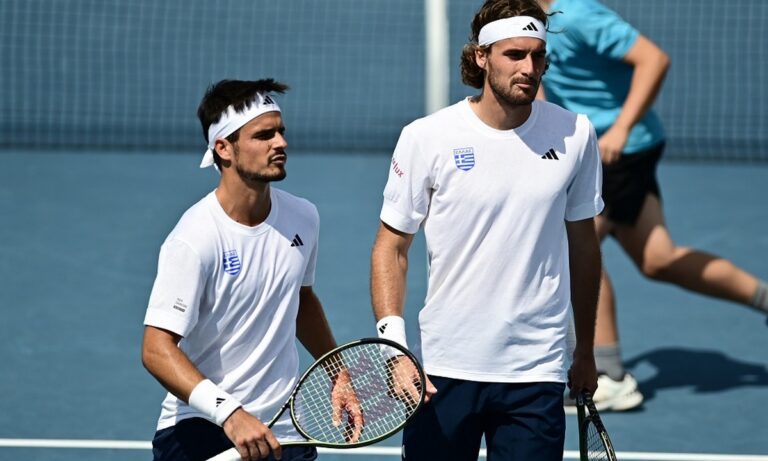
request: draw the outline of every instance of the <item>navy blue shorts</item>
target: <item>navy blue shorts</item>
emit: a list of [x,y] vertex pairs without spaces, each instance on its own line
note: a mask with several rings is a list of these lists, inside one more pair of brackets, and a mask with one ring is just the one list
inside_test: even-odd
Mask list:
[[[204,461],[234,446],[221,427],[207,420],[200,418],[190,418],[178,422],[173,426],[157,431],[153,440],[153,451],[154,461]],[[298,446],[284,446],[282,450],[282,461],[311,461],[317,459],[317,452],[314,447]],[[274,461],[272,454],[265,460]]]
[[564,448],[565,422],[563,403],[564,384],[551,382],[539,383],[486,383],[429,376],[438,391],[429,403],[424,405],[404,429],[402,459],[409,461],[477,461],[483,435],[485,437],[489,461],[562,461]]

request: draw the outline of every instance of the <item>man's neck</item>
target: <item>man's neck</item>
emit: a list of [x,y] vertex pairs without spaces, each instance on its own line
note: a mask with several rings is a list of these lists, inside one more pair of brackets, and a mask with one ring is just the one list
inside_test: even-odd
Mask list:
[[504,131],[514,129],[522,125],[527,120],[531,113],[532,109],[532,104],[518,105],[512,105],[504,103],[492,95],[491,91],[485,91],[480,95],[470,99],[470,106],[476,115],[487,125],[495,129]]
[[238,178],[226,180],[223,176],[215,193],[222,208],[231,219],[243,225],[252,227],[260,224],[265,221],[271,210],[271,196],[269,183],[247,184]]

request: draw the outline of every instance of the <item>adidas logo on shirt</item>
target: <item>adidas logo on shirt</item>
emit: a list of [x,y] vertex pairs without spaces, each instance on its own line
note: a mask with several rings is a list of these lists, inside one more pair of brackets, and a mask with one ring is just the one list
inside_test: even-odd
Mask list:
[[298,234],[295,234],[295,236],[291,244],[291,247],[297,247],[305,245],[303,243],[303,242]]
[[542,159],[559,160],[559,158],[553,148],[550,148],[545,154],[541,156]]
[[532,22],[527,25],[527,26],[523,28],[523,30],[534,31],[538,31],[538,29],[534,23]]

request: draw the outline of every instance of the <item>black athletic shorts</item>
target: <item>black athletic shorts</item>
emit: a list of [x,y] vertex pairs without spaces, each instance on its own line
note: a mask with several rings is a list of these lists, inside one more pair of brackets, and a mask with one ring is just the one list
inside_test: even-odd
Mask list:
[[[154,461],[204,461],[234,446],[228,438],[221,427],[205,419],[199,418],[190,418],[179,421],[175,425],[156,432],[153,441],[153,451]],[[317,459],[317,452],[315,448],[310,446],[284,446],[282,450],[282,461],[311,461]],[[274,457],[270,454],[264,461],[274,461]]]
[[605,203],[605,208],[602,214],[614,223],[630,225],[634,225],[638,218],[647,195],[652,194],[661,199],[661,194],[656,175],[657,165],[663,154],[664,142],[655,147],[647,150],[631,154],[623,154],[616,163],[609,165],[603,165],[603,181],[602,196]]

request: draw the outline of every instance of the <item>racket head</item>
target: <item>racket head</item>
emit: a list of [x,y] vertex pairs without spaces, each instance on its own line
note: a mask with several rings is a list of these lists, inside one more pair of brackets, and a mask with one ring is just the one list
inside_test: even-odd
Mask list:
[[[355,448],[379,442],[399,431],[412,417],[424,401],[426,382],[424,371],[418,361],[412,353],[395,342],[378,338],[364,338],[343,345],[329,352],[317,360],[301,377],[290,399],[290,414],[297,431],[308,440],[304,444],[334,448]],[[346,373],[349,379],[346,385],[338,385],[336,390],[336,397],[357,399],[364,421],[363,429],[355,438],[350,413],[343,411],[339,427],[333,424],[333,404],[332,391],[340,373]]]
[[584,391],[577,396],[577,406],[579,437],[579,444],[581,461],[617,461],[616,454],[608,434],[592,399],[591,393]]

